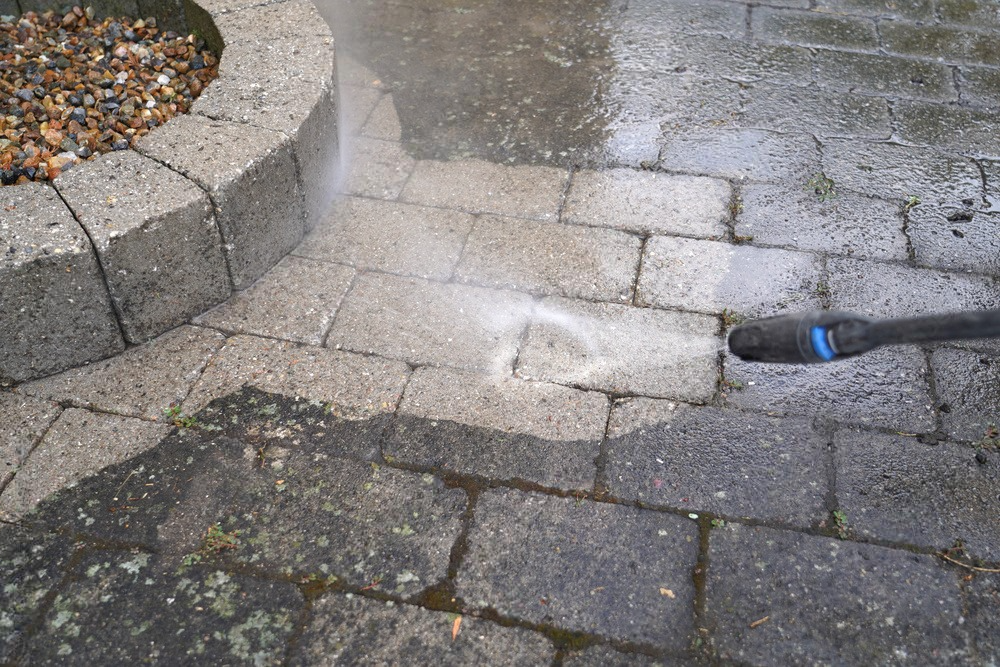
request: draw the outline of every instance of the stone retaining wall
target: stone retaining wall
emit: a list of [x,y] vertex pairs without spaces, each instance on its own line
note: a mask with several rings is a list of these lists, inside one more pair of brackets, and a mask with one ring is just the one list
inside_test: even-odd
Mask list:
[[[222,53],[218,77],[193,105],[189,115],[177,117],[137,142],[134,150],[107,154],[81,164],[50,183],[0,187],[0,386],[36,378],[119,353],[128,345],[144,342],[194,317],[252,283],[294,247],[326,207],[338,160],[335,60],[332,33],[309,0],[281,0],[264,4],[252,0],[146,1],[112,0],[94,4],[98,14],[157,16],[158,23],[179,31],[189,28],[206,39],[212,49]],[[0,0],[0,13],[62,6],[37,0]]]

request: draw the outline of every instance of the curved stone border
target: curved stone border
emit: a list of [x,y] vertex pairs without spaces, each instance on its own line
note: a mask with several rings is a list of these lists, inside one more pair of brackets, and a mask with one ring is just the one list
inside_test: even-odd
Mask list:
[[[338,160],[335,58],[331,31],[309,0],[281,0],[265,4],[248,0],[150,2],[164,13],[162,24],[195,30],[222,56],[219,75],[195,102],[189,115],[177,117],[138,142],[134,150],[107,154],[77,166],[52,182],[0,188],[0,385],[29,380],[118,353],[128,345],[144,342],[194,317],[252,283],[292,249],[321,214],[329,198]],[[107,0],[106,13],[149,16],[143,1]],[[61,3],[20,0],[20,10],[37,9]]]

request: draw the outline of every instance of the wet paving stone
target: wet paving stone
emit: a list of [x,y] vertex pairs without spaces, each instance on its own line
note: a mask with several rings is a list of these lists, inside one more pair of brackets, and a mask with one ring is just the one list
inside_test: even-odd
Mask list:
[[636,298],[637,304],[718,314],[725,310],[750,316],[758,316],[788,309],[818,308],[820,304],[815,288],[821,278],[819,259],[811,254],[718,242],[670,237],[655,237],[646,242]]
[[515,376],[587,389],[627,395],[641,395],[698,402],[706,402],[714,392],[717,373],[717,354],[721,341],[717,336],[717,319],[703,315],[580,301],[552,297],[544,300],[536,307],[515,368]]
[[751,17],[751,31],[755,39],[770,42],[792,44],[802,46],[873,52],[879,48],[879,36],[874,20],[841,15],[785,10],[766,7],[754,7]]
[[339,188],[344,194],[392,200],[398,197],[416,165],[416,161],[406,153],[403,146],[399,143],[366,138],[357,138],[353,143],[354,156],[350,172]]
[[882,98],[842,93],[832,93],[812,88],[799,88],[758,83],[747,85],[742,92],[743,102],[740,114],[733,122],[738,127],[765,129],[786,133],[813,134],[818,137],[849,137],[863,139],[888,139],[892,134],[888,102]]
[[879,348],[861,356],[824,364],[800,366],[744,362],[728,354],[724,364],[724,379],[734,387],[726,394],[726,402],[735,407],[762,412],[809,416],[824,415],[843,422],[877,426],[913,433],[928,433],[936,428],[924,354],[912,347]]
[[902,206],[915,196],[921,204],[955,206],[980,206],[983,198],[982,176],[976,164],[968,159],[927,149],[888,142],[878,143],[836,139],[823,141],[823,173],[834,181],[835,187],[885,199]]
[[401,141],[402,133],[399,116],[396,111],[392,94],[387,94],[381,98],[371,111],[360,133],[366,137],[391,141]]
[[568,654],[564,657],[562,665],[569,667],[670,667],[690,664],[687,658],[665,658],[661,657],[655,658],[645,655],[633,653],[622,653],[608,646],[599,645],[581,651]]
[[570,490],[590,490],[594,485],[595,466],[610,407],[606,396],[552,384],[524,381],[448,369],[421,368],[417,370],[409,383],[383,450],[386,456],[397,462],[474,475],[492,479],[521,479],[546,486]]
[[637,54],[633,50],[627,51],[625,59],[619,58],[620,66],[627,72],[634,68],[648,76],[648,71],[684,73],[694,77],[710,79],[717,83],[720,79],[745,85],[762,82],[775,85],[796,86],[808,86],[813,80],[813,56],[809,49],[797,46],[773,45],[708,37],[681,37],[654,43]]
[[662,71],[658,70],[659,63],[650,63],[648,67],[654,70],[624,71],[611,87],[616,100],[615,110],[608,123],[608,136],[605,151],[611,164],[644,170],[656,162],[659,150],[656,144],[663,132],[681,132],[697,127],[707,128],[730,125],[739,114],[741,108],[740,83],[703,78],[683,65]]
[[852,311],[874,317],[908,317],[920,315],[995,308],[1000,301],[1000,287],[991,278],[957,273],[952,273],[843,258],[832,258],[828,261],[830,298],[833,308]]
[[[165,410],[182,402],[210,359],[224,345],[225,337],[220,333],[193,326],[183,325],[141,346],[133,347],[115,357],[22,385],[19,389],[27,394],[67,402],[79,407],[154,420],[163,419]],[[119,380],[127,376],[127,383]]]
[[976,574],[967,586],[973,635],[980,658],[986,661],[1000,659],[1000,617],[996,613],[996,609],[1000,608],[1000,573]]
[[1000,155],[1000,144],[994,131],[995,113],[990,111],[916,102],[900,101],[894,104],[893,111],[900,139],[916,144],[933,146],[939,149],[979,157],[995,157]]
[[[531,664],[550,664],[555,652],[552,643],[542,635],[522,628],[506,627],[470,616],[430,611],[419,607],[372,600],[357,596],[326,595],[313,604],[312,620],[298,643],[299,648],[289,664],[301,666],[320,664],[483,664],[515,667]],[[459,618],[458,633],[453,636],[454,625]]]
[[305,599],[292,583],[261,580],[217,570],[194,568],[178,572],[173,566],[146,552],[95,552],[89,554],[77,566],[76,577],[57,594],[39,632],[31,639],[24,656],[26,664],[122,664],[140,660],[153,663],[178,664],[203,661],[216,664],[280,665]]
[[6,486],[24,459],[38,443],[53,421],[60,415],[62,408],[53,401],[4,392],[0,392],[0,489]]
[[974,105],[992,107],[1000,106],[1000,70],[994,68],[963,66],[958,69],[959,88],[961,101]]
[[455,276],[459,282],[545,295],[554,295],[612,302],[630,302],[640,259],[642,242],[638,236],[609,229],[584,228],[579,226],[521,220],[494,216],[481,216],[475,222],[466,242]]
[[643,503],[735,517],[753,518],[806,528],[824,519],[827,488],[827,439],[813,430],[808,419],[781,419],[707,407],[697,407],[647,399],[634,399],[615,404],[609,424],[608,441],[604,447],[606,484],[614,497]]
[[817,536],[729,524],[725,529],[713,529],[710,537],[706,603],[708,622],[714,626],[714,645],[721,659],[756,664],[779,665],[821,662],[855,664],[897,664],[909,656],[923,656],[936,664],[968,664],[971,656],[956,572],[935,561],[932,557]]
[[819,170],[819,154],[814,139],[806,135],[777,133],[751,129],[743,130],[720,129],[715,131],[697,130],[666,138],[660,156],[660,164],[662,168],[718,177],[768,182],[789,179],[799,180]]
[[706,238],[720,237],[725,233],[732,190],[729,184],[724,180],[624,169],[616,169],[605,171],[582,171],[574,173],[562,215],[562,221],[572,224],[612,228],[646,234],[670,234]]
[[495,490],[482,494],[469,537],[469,549],[456,579],[457,594],[471,607],[492,609],[502,616],[677,652],[685,650],[692,639],[694,590],[691,574],[697,554],[697,527],[694,522],[676,516],[622,506],[531,494],[513,490]]
[[956,101],[958,96],[950,69],[943,64],[919,61],[900,57],[826,50],[818,50],[815,55],[816,81],[820,88],[838,91],[898,98],[943,101]]
[[1000,528],[995,521],[997,500],[1000,496],[1000,456],[995,455],[985,464],[978,463],[975,449],[967,446],[944,442],[933,445],[923,444],[915,438],[852,430],[837,432],[834,442],[837,470],[837,499],[839,509],[844,512],[849,530],[859,537],[940,550],[950,548],[959,540],[970,555],[993,561],[1000,561]]
[[919,57],[938,62],[979,64],[986,65],[1000,65],[1000,50],[997,46],[995,37],[987,33],[968,30],[947,25],[916,25],[904,22],[885,21],[881,23],[879,28],[883,46],[888,52]]
[[818,195],[805,184],[801,186],[749,185],[741,188],[740,207],[735,226],[735,235],[751,238],[754,245],[787,247],[800,250],[878,259],[905,260],[907,256],[906,237],[903,232],[903,218],[898,205],[882,200],[846,192],[827,198]]
[[927,206],[916,206],[908,214],[908,231],[917,264],[924,267],[955,271],[962,271],[1000,275],[1000,215],[963,208],[943,208]]
[[965,350],[943,348],[935,351],[930,358],[940,403],[941,417],[944,431],[948,437],[963,441],[978,442],[984,438],[991,425],[1000,426],[1000,360],[996,356]]
[[647,40],[654,43],[661,41],[672,33],[691,35],[710,35],[736,39],[743,37],[746,31],[747,11],[744,6],[711,0],[683,1],[665,4],[656,0],[638,0],[629,4],[625,12],[621,29],[639,40]]
[[830,12],[874,17],[910,19],[916,21],[933,19],[935,15],[935,7],[932,0],[901,0],[890,5],[882,4],[873,4],[864,0],[816,0],[815,9],[822,12]]
[[293,254],[321,261],[331,261],[353,266],[360,270],[371,269],[395,274],[442,280],[450,279],[474,220],[472,216],[460,212],[353,197],[347,197],[336,202],[326,220],[315,228]]

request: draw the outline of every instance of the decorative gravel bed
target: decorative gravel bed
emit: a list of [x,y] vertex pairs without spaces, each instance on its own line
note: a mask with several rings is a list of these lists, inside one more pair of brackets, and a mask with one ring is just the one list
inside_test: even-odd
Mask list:
[[206,50],[203,39],[158,30],[155,17],[134,20],[126,17],[96,20],[93,7],[74,7],[66,14],[28,12],[12,22],[0,21],[0,184],[7,185],[53,179],[79,161],[97,154],[129,148],[134,141],[178,114],[185,113],[207,84],[217,76],[218,57]]

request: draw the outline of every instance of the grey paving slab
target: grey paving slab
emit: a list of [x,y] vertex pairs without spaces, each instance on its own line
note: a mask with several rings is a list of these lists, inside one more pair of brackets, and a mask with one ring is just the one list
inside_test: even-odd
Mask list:
[[815,57],[815,75],[817,84],[824,89],[896,98],[947,101],[957,101],[957,92],[950,69],[944,64],[914,60],[902,57],[826,50],[817,50]]
[[1000,474],[997,463],[979,464],[971,447],[946,442],[930,445],[919,442],[916,438],[872,433],[858,430],[845,430],[837,433],[834,442],[837,471],[836,497],[839,509],[845,513],[848,528],[860,537],[940,550],[950,548],[959,540],[972,555],[992,561],[1000,560],[1000,530],[995,521],[997,499],[1000,495]]
[[486,213],[542,220],[555,220],[568,177],[568,172],[562,169],[529,166],[515,167],[478,160],[439,161],[425,160],[418,162],[400,197],[402,201],[461,210],[473,213]]
[[633,69],[643,71],[684,73],[695,77],[711,79],[717,82],[721,79],[743,84],[765,82],[777,85],[808,86],[813,80],[813,53],[805,47],[763,44],[756,42],[699,36],[671,38],[646,45],[638,55],[626,50],[627,57],[619,66],[627,72]]
[[209,199],[195,184],[164,166],[131,151],[121,151],[99,157],[82,168],[69,172],[60,179],[56,187],[92,240],[126,338],[131,343],[143,342],[183,322],[227,297],[231,290],[220,238]]
[[973,206],[983,197],[982,179],[978,168],[970,159],[925,148],[908,146],[891,142],[875,143],[836,139],[831,139],[823,142],[823,173],[843,189],[883,198],[903,205],[912,197],[916,197],[924,204],[947,205],[955,206],[966,200]]
[[0,395],[0,488],[4,487],[15,473],[23,460],[41,439],[51,423],[58,417],[62,410],[60,406],[52,401],[2,391]]
[[945,208],[930,206],[917,206],[908,212],[907,232],[912,244],[915,258],[918,265],[929,268],[1000,275],[1000,216],[964,208]]
[[35,183],[0,189],[0,209],[4,210],[0,224],[0,295],[0,337],[4,342],[0,349],[0,386],[28,379],[117,353],[125,347],[95,252],[86,234],[54,189]]
[[600,304],[552,297],[544,299],[532,315],[531,325],[517,361],[516,376],[618,394],[639,395],[702,402],[708,401],[715,389],[717,372],[716,357],[722,341],[718,336],[718,321],[708,316],[610,304]]
[[952,273],[844,258],[831,258],[828,263],[830,296],[833,308],[853,311],[875,317],[901,317],[969,310],[984,310],[996,307],[1000,300],[1000,288],[991,278],[958,273]]
[[992,28],[1000,24],[1000,15],[995,4],[986,0],[967,0],[965,1],[948,1],[939,3],[937,10],[942,22],[964,25],[969,25],[982,28]]
[[720,237],[725,233],[732,191],[730,185],[724,180],[625,169],[614,169],[605,171],[584,170],[574,173],[561,218],[566,223],[613,228],[645,234],[674,234],[705,238]]
[[107,466],[132,457],[157,444],[171,430],[168,426],[132,418],[91,412],[70,407],[53,423],[42,440],[23,463],[13,479],[0,496],[0,515],[15,519],[25,515],[47,496]]
[[[303,235],[305,215],[302,194],[298,184],[292,142],[286,135],[257,127],[185,114],[160,132],[152,133],[137,143],[137,150],[183,174],[203,188],[211,198],[216,220],[223,239],[229,270],[235,287],[242,290],[262,275],[299,242]],[[187,150],[190,145],[198,145],[198,151]]]
[[456,579],[457,594],[472,608],[490,608],[504,616],[613,639],[655,646],[662,650],[684,651],[692,640],[694,589],[691,577],[697,553],[697,525],[692,521],[671,515],[622,506],[496,489],[481,495],[469,535],[469,548]]
[[663,141],[659,164],[662,168],[733,179],[770,182],[790,179],[799,180],[819,171],[819,156],[815,140],[807,135],[785,134],[752,129],[723,129],[712,131],[699,129],[668,137]]
[[711,531],[709,547],[710,566],[707,581],[707,617],[714,626],[714,643],[721,659],[756,664],[778,665],[820,662],[852,664],[898,664],[908,656],[924,656],[939,664],[969,664],[970,655],[956,573],[935,561],[932,557],[822,537],[731,524],[724,529]]
[[665,5],[654,0],[640,0],[629,5],[624,16],[625,28],[638,39],[645,39],[654,42],[659,42],[675,33],[690,35],[715,35],[738,40],[745,35],[747,11],[744,6],[711,0],[695,2],[678,2]]
[[993,125],[996,116],[990,111],[918,102],[907,102],[901,101],[894,104],[893,111],[899,137],[903,140],[916,144],[932,146],[939,149],[979,157],[995,157],[1000,155],[1000,142],[996,138]]
[[1000,175],[1000,161],[984,160],[980,160],[976,162],[982,169],[986,187],[986,202],[989,206],[990,212],[996,212],[1000,207]]
[[194,319],[197,324],[213,327],[231,333],[251,334],[319,345],[334,319],[337,309],[355,274],[351,267],[297,257],[285,257],[257,281],[215,308]]
[[0,591],[0,660],[15,665],[15,658],[27,644],[27,627],[40,614],[46,596],[58,586],[74,553],[74,545],[72,539],[43,531],[34,531],[22,526],[4,524],[0,529],[0,577],[4,583]]
[[1000,70],[994,68],[967,66],[958,67],[958,76],[960,97],[962,101],[973,105],[986,106],[1000,106]]
[[164,410],[183,401],[210,359],[223,345],[225,337],[217,332],[186,325],[177,328],[145,344],[134,347],[113,358],[43,379],[21,385],[18,390],[30,395],[68,403],[76,407],[93,409],[127,416],[156,420],[164,418]]
[[818,137],[847,137],[871,139],[888,139],[892,133],[888,102],[883,98],[843,93],[831,93],[820,89],[769,85],[765,83],[746,85],[743,91],[743,102],[740,113],[733,122],[736,126],[792,133],[812,134]]
[[879,48],[879,36],[875,20],[829,13],[798,11],[765,7],[752,9],[750,29],[754,38],[767,42],[785,43],[803,46],[874,52]]
[[1000,625],[996,611],[1000,602],[1000,576],[993,574],[977,574],[968,585],[970,605],[970,617],[972,621],[972,631],[976,645],[977,651],[981,659],[987,661],[1000,659],[1000,643],[997,638],[1000,634]]
[[76,569],[76,579],[54,597],[52,606],[23,656],[29,664],[122,664],[142,657],[152,662],[181,663],[196,659],[218,664],[233,663],[271,665],[280,663],[305,600],[292,583],[254,579],[241,575],[203,569],[179,573],[162,560],[145,552],[95,552],[83,558]]
[[326,342],[327,346],[363,353],[372,353],[413,363],[500,370],[510,369],[519,341],[532,307],[531,298],[526,294],[377,274],[361,274],[346,297]]
[[234,336],[227,341],[225,346],[213,359],[183,404],[184,413],[194,415],[215,399],[231,393],[245,386],[252,386],[271,393],[301,397],[330,403],[333,414],[349,419],[365,419],[395,410],[410,371],[404,364],[270,339],[247,336]]
[[786,309],[806,309],[820,307],[816,287],[821,279],[821,267],[818,258],[812,254],[719,242],[670,237],[654,237],[645,244],[636,300],[639,304],[709,313],[720,313],[725,310],[750,316],[769,314]]
[[478,664],[518,666],[530,664],[549,664],[554,657],[554,646],[544,636],[521,628],[506,627],[470,616],[461,616],[458,634],[452,637],[457,615],[431,611],[419,607],[372,600],[357,596],[326,595],[312,606],[312,620],[299,642],[300,648],[289,664],[295,665],[372,663],[377,664]]
[[787,419],[646,399],[634,399],[614,404],[604,451],[606,484],[614,497],[660,506],[770,521],[805,528],[819,523],[826,516],[825,497],[827,491],[826,438],[814,431],[807,419]]
[[381,97],[370,113],[361,131],[362,136],[389,141],[402,141],[402,131],[399,117],[391,93]]
[[[360,134],[369,116],[385,94],[382,90],[361,85],[345,84],[350,75],[344,73],[345,59],[341,58],[338,62],[338,75],[339,83],[338,90],[342,106],[341,120],[344,136],[349,137],[355,137]],[[347,141],[342,148],[345,155],[352,155],[352,141]],[[399,137],[387,140],[399,142]]]
[[417,276],[430,279],[445,280],[451,277],[474,221],[472,216],[461,212],[354,197],[346,197],[336,201],[326,221],[315,228],[293,253],[313,259],[351,265],[361,270],[372,269],[388,273]]
[[564,656],[563,665],[570,667],[625,667],[629,666],[644,667],[670,667],[690,664],[686,658],[653,658],[646,655],[631,653],[622,653],[608,646],[598,645],[579,652],[570,653]]
[[450,369],[422,368],[416,371],[407,386],[391,434],[383,447],[384,454],[398,462],[475,475],[491,479],[520,479],[555,488],[575,490],[591,490],[594,484],[595,464],[607,421],[609,406],[607,396],[547,383],[531,382]]
[[[903,231],[903,218],[899,207],[896,203],[847,192],[837,192],[832,198],[823,199],[805,185],[746,185],[741,190],[739,212],[736,219],[735,234],[742,237],[751,237],[754,245],[786,247],[801,250],[879,259],[902,260],[907,259],[907,239]],[[913,230],[911,217],[911,239]]]
[[407,154],[405,148],[399,143],[361,137],[352,142],[347,155],[346,177],[343,183],[337,189],[346,194],[384,199],[397,199],[416,164],[415,160]]
[[540,222],[494,216],[480,216],[475,222],[466,242],[460,262],[456,270],[456,279],[460,282],[546,295],[553,294],[570,297],[615,302],[631,302],[641,254],[642,240],[636,235],[609,229],[587,228],[553,222]]
[[810,416],[825,415],[840,421],[882,427],[912,433],[926,433],[936,429],[925,358],[920,351],[910,346],[875,350],[858,357],[820,365],[796,366],[743,362],[735,357],[727,355],[724,365],[725,378],[742,386],[728,393],[727,402],[734,407],[770,413]]
[[1000,50],[997,49],[995,37],[990,34],[947,25],[921,25],[899,21],[888,21],[880,23],[879,29],[883,47],[889,52],[919,57],[938,62],[1000,65]]
[[882,4],[873,4],[864,0],[817,0],[815,7],[818,11],[858,15],[863,16],[918,20],[929,20],[935,17],[935,4],[930,0],[903,0],[899,2],[894,2],[890,5]]
[[1000,427],[1000,359],[990,355],[972,351],[943,348],[935,351],[931,357],[931,365],[939,398],[943,431],[952,439],[975,442],[982,440],[991,425]]

